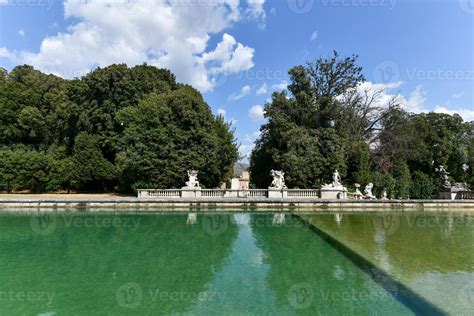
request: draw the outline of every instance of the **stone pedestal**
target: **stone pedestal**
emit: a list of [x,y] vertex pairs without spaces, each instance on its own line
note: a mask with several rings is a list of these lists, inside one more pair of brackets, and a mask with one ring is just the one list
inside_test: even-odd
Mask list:
[[226,190],[225,195],[224,193],[224,197],[229,198],[234,198],[238,197],[238,195],[239,191],[235,190]]
[[181,193],[181,197],[184,198],[200,198],[201,196],[201,188],[199,187],[183,187]]
[[439,192],[439,198],[445,200],[455,200],[458,193],[458,192],[451,190],[449,191],[443,191]]
[[268,190],[268,198],[286,198],[287,196],[287,191],[284,189],[277,189],[269,187]]
[[321,199],[347,199],[347,190],[345,187],[341,186],[335,186],[337,187],[329,186],[323,186],[320,191],[321,193]]
[[237,178],[233,178],[230,180],[231,184],[231,188],[229,189],[234,190],[239,190],[240,188],[240,180]]

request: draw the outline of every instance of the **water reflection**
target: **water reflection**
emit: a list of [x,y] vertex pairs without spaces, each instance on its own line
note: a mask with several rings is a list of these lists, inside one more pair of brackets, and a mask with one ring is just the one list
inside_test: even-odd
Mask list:
[[114,314],[126,312],[141,314],[156,310],[166,313],[180,313],[190,309],[196,300],[218,300],[218,294],[207,291],[206,285],[213,280],[215,273],[220,270],[232,251],[232,246],[238,232],[237,225],[229,219],[230,215],[162,215],[74,215],[49,213],[36,216],[0,216],[0,277],[1,291],[12,291],[13,295],[55,293],[53,302],[35,300],[29,301],[3,300],[0,309],[0,314],[36,314],[52,311],[57,314]]
[[474,312],[474,302],[467,308],[458,298],[460,289],[467,282],[474,282],[474,223],[472,215],[449,213],[368,213],[364,214],[350,214],[344,215],[344,221],[338,224],[330,214],[321,215],[303,216],[306,220],[353,250],[437,306],[453,313],[464,313],[470,311]]

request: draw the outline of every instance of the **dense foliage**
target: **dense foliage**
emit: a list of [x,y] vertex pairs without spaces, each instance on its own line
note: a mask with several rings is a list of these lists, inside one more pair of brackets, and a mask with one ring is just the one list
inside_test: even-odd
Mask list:
[[232,129],[220,116],[215,117],[199,92],[190,86],[177,83],[172,72],[143,64],[129,69],[126,65],[113,65],[103,69],[99,68],[79,79],[65,80],[55,76],[43,74],[29,66],[18,66],[9,73],[0,68],[0,190],[30,190],[36,192],[52,191],[60,189],[90,191],[117,191],[129,192],[138,186],[154,188],[182,187],[187,177],[186,170],[192,167],[200,171],[199,179],[204,187],[214,187],[231,176],[238,153]]
[[250,160],[251,181],[258,187],[267,187],[271,181],[269,173],[271,169],[285,170],[285,179],[289,187],[314,188],[331,181],[332,172],[337,168],[348,186],[358,183],[364,185],[373,181],[377,195],[385,188],[391,198],[430,198],[436,196],[439,183],[435,168],[443,164],[451,173],[452,181],[474,183],[474,125],[464,122],[460,116],[436,113],[414,114],[403,111],[398,96],[385,101],[383,89],[377,89],[365,84],[362,68],[357,65],[357,55],[341,59],[336,52],[331,58],[317,60],[304,66],[298,66],[289,70],[291,82],[287,91],[273,93],[271,102],[265,105],[265,116],[268,121],[261,128],[261,136],[257,141]]

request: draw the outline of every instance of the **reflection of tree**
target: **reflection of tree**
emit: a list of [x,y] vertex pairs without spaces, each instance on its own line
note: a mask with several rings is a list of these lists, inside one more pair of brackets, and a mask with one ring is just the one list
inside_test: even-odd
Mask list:
[[[197,294],[206,290],[206,286],[213,278],[215,272],[222,268],[224,260],[230,255],[233,242],[237,235],[237,226],[229,219],[231,215],[213,215],[212,223],[226,223],[219,231],[209,231],[204,223],[210,215],[199,215],[196,225],[186,225],[187,215],[69,215],[59,214],[55,219],[55,229],[47,234],[41,234],[31,228],[30,216],[0,217],[0,281],[4,288],[33,291],[47,291],[56,293],[55,301],[49,308],[60,314],[79,314],[96,310],[100,314],[116,314],[128,311],[117,302],[116,293],[141,293],[141,303],[129,311],[137,314],[153,311],[162,311],[166,313],[183,312],[195,301]],[[24,304],[26,314],[44,312],[45,304]],[[3,312],[17,312],[18,304],[8,302],[1,307]],[[97,227],[93,219],[101,219],[102,227]],[[139,286],[120,287],[132,281]],[[138,227],[134,226],[132,220],[138,221]],[[213,225],[214,230],[220,226]],[[171,297],[174,292],[177,297]]]
[[332,214],[304,216],[305,219],[362,255],[380,267],[382,257],[378,247],[381,241],[377,236],[377,231],[383,231],[383,251],[387,254],[395,273],[401,273],[412,278],[425,271],[437,271],[443,273],[459,271],[474,272],[474,247],[472,241],[474,237],[474,221],[472,217],[444,214],[398,213],[387,214],[385,220],[382,214],[366,213],[362,214],[347,214],[339,226],[334,220]]
[[[278,226],[272,225],[272,215],[252,215],[251,225],[258,245],[264,253],[264,263],[270,266],[267,281],[268,287],[275,291],[277,298],[276,303],[280,306],[289,306],[296,314],[309,315],[320,314],[324,315],[341,314],[374,314],[392,312],[403,314],[407,312],[404,306],[398,304],[376,284],[361,270],[294,217],[287,215],[285,222]],[[362,299],[352,293],[377,294],[368,298]],[[341,299],[341,295],[349,295],[349,299]],[[311,303],[308,308],[307,299],[312,299]]]

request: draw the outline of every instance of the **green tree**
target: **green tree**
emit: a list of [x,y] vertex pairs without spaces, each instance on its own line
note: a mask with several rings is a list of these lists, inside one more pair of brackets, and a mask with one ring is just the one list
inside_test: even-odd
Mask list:
[[[75,139],[74,148],[72,158],[72,163],[68,165],[77,169],[77,184],[79,189],[86,190],[99,190],[110,189],[111,185],[116,178],[115,166],[106,159],[104,157],[98,145],[98,142],[96,137],[81,131]],[[66,181],[69,179],[63,179]]]
[[129,190],[137,183],[146,184],[151,187],[164,188],[183,186],[187,178],[186,170],[195,169],[199,171],[199,181],[206,187],[216,187],[222,181],[232,175],[232,167],[238,156],[237,148],[234,137],[229,125],[220,117],[214,117],[199,92],[187,85],[179,85],[176,90],[161,94],[151,94],[135,107],[128,107],[121,110],[118,114],[118,118],[123,122],[124,132],[120,140],[120,150],[117,156],[117,163],[120,173],[121,185],[125,190]]
[[412,177],[412,181],[410,189],[410,197],[414,199],[431,199],[437,197],[438,187],[437,181],[431,177],[419,171],[415,171]]
[[341,105],[337,98],[347,90],[354,88],[364,80],[360,67],[356,65],[356,56],[340,59],[336,51],[333,56],[327,59],[321,58],[305,66],[298,66],[289,70],[291,83],[288,88],[292,95],[282,92],[273,93],[271,102],[265,105],[265,116],[269,122],[261,127],[261,137],[257,140],[256,145],[251,154],[250,167],[252,182],[259,187],[267,187],[270,183],[269,173],[271,169],[281,169],[285,171],[287,186],[301,188],[314,187],[330,180],[332,173],[336,167],[344,177],[346,172],[347,141],[339,135],[335,127]]

